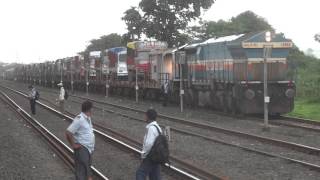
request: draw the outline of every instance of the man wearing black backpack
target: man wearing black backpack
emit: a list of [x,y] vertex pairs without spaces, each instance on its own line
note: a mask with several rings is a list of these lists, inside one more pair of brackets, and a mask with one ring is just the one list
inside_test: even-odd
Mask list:
[[168,149],[168,144],[164,135],[162,135],[162,131],[160,127],[156,121],[157,113],[154,109],[150,109],[146,112],[145,116],[147,124],[146,128],[146,132],[144,137],[142,155],[141,154],[142,160],[140,166],[136,172],[136,180],[145,180],[148,175],[150,180],[161,180],[160,171],[160,165],[168,161],[167,159],[169,154]]

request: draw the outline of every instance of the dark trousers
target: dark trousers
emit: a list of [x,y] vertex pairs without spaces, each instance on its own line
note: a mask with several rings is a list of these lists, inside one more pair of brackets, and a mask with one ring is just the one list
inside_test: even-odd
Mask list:
[[168,98],[168,94],[167,93],[163,93],[163,106],[167,106]]
[[87,180],[88,178],[88,177],[92,176],[91,167],[92,160],[91,155],[88,150],[88,149],[82,146],[79,148],[74,150],[75,171],[76,180]]
[[34,116],[36,113],[36,109],[35,105],[36,107],[36,103],[35,99],[31,99],[30,102],[31,111]]
[[65,112],[64,103],[65,103],[64,100],[60,100],[59,102],[60,106],[60,110],[62,114],[63,113]]
[[160,165],[152,162],[152,161],[147,159],[143,159],[142,164],[141,162],[140,166],[136,172],[136,180],[146,180],[146,177],[149,177],[149,180],[161,180],[160,171]]

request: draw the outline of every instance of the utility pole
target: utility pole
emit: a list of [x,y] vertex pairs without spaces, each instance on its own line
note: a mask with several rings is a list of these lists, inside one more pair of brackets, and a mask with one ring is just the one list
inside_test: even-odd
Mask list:
[[108,91],[109,87],[108,80],[109,82],[108,78],[108,74],[106,74],[106,97],[110,96],[109,95]]
[[138,82],[138,71],[137,66],[137,62],[136,60],[135,67],[135,85],[136,99],[136,103],[138,103],[138,89],[139,91]]
[[265,35],[266,44],[264,46],[264,125],[263,129],[267,131],[269,131],[270,127],[269,126],[269,121],[268,116],[269,112],[268,109],[268,105],[270,102],[270,98],[268,95],[268,65],[267,60],[270,56],[271,58],[272,45],[268,44],[271,40],[271,32],[267,31]]
[[55,65],[53,64],[51,64],[51,86],[53,89],[54,85],[54,78],[55,80],[54,76],[55,74],[54,73],[54,69]]
[[47,76],[46,78],[47,70],[47,64],[46,62],[44,66],[46,66],[44,68],[45,72],[44,73],[45,87],[47,86]]
[[71,84],[71,93],[74,94],[74,90],[73,83],[74,85],[73,78],[73,65],[71,64],[75,61],[71,61],[73,62],[70,62],[70,70],[71,78],[70,76]]
[[64,82],[62,81],[63,71],[63,64],[61,59],[60,62],[60,74],[61,72],[60,77],[60,83]]
[[185,53],[186,52],[183,51],[179,52],[179,65],[180,69],[179,67],[180,73],[180,111],[183,112],[183,97],[184,93],[183,86],[183,78],[182,65],[185,59]]
[[88,92],[89,88],[88,90],[89,84],[88,78],[89,74],[88,63],[86,63],[86,66],[88,67],[85,68],[86,72],[86,94],[88,97]]

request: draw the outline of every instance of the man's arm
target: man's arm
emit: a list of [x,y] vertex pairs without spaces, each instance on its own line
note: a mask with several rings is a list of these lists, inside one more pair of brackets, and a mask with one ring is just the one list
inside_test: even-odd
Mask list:
[[67,129],[65,133],[67,141],[68,141],[71,146],[75,149],[79,148],[80,146],[80,145],[75,143],[74,135],[78,130],[80,127],[81,122],[80,117],[76,117],[71,124]]
[[65,136],[66,134],[66,138],[69,143],[73,149],[76,149],[80,147],[80,145],[75,143],[75,141],[72,133],[67,130],[66,129]]
[[151,126],[151,128],[150,126],[147,132],[146,137],[146,138],[143,144],[143,148],[142,153],[145,154],[149,153],[153,145],[156,138],[155,134],[154,133],[155,127]]

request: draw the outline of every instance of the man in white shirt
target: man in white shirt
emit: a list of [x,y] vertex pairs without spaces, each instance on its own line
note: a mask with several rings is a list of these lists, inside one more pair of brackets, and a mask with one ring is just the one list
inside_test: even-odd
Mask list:
[[149,176],[149,180],[159,180],[161,179],[160,172],[160,164],[151,161],[148,155],[156,139],[159,135],[158,129],[159,130],[161,134],[162,132],[161,128],[156,121],[157,116],[157,112],[153,109],[148,109],[145,115],[146,122],[148,123],[146,127],[146,132],[144,137],[143,146],[141,157],[142,157],[142,162],[140,166],[136,172],[136,180],[145,180],[147,176]]
[[59,100],[60,109],[61,113],[64,113],[64,106],[65,98],[64,100],[65,95],[65,91],[63,85],[63,84],[61,81],[58,85],[57,83],[58,87],[60,87],[60,92],[58,100]]
[[67,128],[66,133],[66,137],[68,141],[74,150],[75,172],[76,180],[92,180],[92,174],[91,169],[92,159],[91,155],[94,150],[95,141],[95,137],[91,120],[92,113],[91,111],[93,104],[89,101],[85,101],[82,105],[82,111],[79,115],[75,117],[71,125]]

